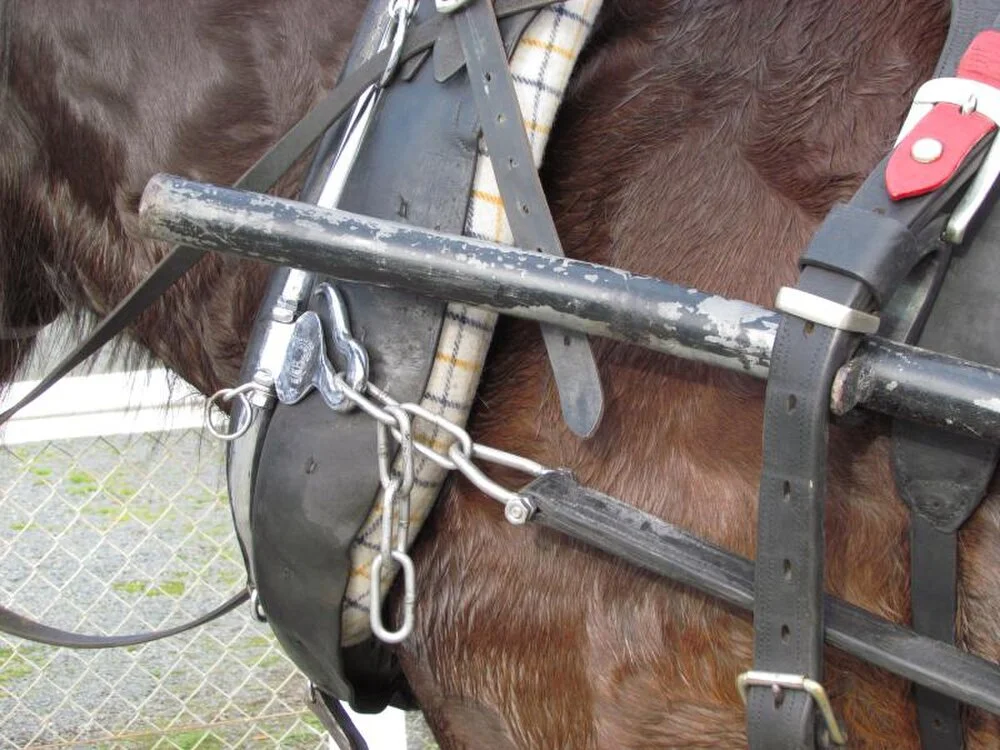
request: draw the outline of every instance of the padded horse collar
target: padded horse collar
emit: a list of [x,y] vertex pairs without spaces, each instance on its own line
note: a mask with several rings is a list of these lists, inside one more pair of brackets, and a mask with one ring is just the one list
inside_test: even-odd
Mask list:
[[[764,460],[760,489],[754,615],[755,637],[755,670],[742,678],[748,701],[749,740],[752,748],[802,748],[839,739],[840,729],[826,710],[821,723],[814,722],[815,708],[828,708],[821,684],[824,617],[822,605],[828,398],[834,372],[846,361],[859,338],[860,327],[833,324],[798,310],[782,320],[773,351],[765,405]],[[890,201],[885,185],[886,158],[869,177],[847,207],[832,210],[805,252],[797,290],[807,299],[830,300],[845,311],[875,309],[887,301],[922,257],[938,249],[937,232],[926,232],[952,197],[977,170],[984,146],[981,141],[953,178],[937,190],[899,202]],[[954,70],[976,32],[995,24],[997,3],[955,2],[951,27],[938,67],[939,73]]]
[[[363,568],[347,550],[367,543],[369,510],[380,486],[370,417],[363,413],[330,413],[315,392],[296,404],[278,404],[266,424],[260,420],[253,441],[233,444],[230,467],[240,473],[230,487],[252,486],[249,514],[241,512],[239,492],[232,493],[238,528],[249,528],[249,537],[241,535],[263,609],[286,651],[321,690],[368,710],[380,708],[391,693],[375,683],[395,681],[385,674],[386,659],[370,640],[351,646],[358,612],[368,629],[368,609],[380,610],[373,592],[373,604],[345,589],[347,575]],[[459,235],[464,225],[481,120],[488,121],[485,137],[494,168],[504,205],[524,207],[511,222],[519,244],[560,251],[524,130],[494,12],[479,3],[455,14],[456,35],[474,82],[482,80],[484,64],[491,70],[493,85],[469,86],[465,77],[448,76],[456,64],[445,45],[435,49],[435,65],[407,70],[407,82],[388,88],[379,102],[376,119],[349,178],[339,207],[379,218],[395,219]],[[371,379],[386,384],[395,399],[414,403],[421,399],[434,353],[444,305],[409,293],[338,283],[354,328],[372,353]],[[567,421],[581,431],[592,431],[601,412],[600,388],[586,337],[551,329],[552,357]],[[248,377],[258,370],[269,345],[265,336],[253,344],[243,372]],[[329,159],[321,153],[304,197],[314,199],[320,192],[319,176],[330,172]],[[278,274],[260,316],[271,315],[287,277]],[[523,29],[524,19],[506,21],[508,45]],[[375,679],[358,665],[375,662],[381,675]],[[427,2],[417,9],[417,19],[436,13]],[[480,96],[487,87],[494,93],[486,103]],[[475,51],[470,54],[470,31],[477,38]],[[264,319],[262,329],[282,323]],[[343,627],[338,613],[346,610]],[[497,87],[506,79],[508,90]]]

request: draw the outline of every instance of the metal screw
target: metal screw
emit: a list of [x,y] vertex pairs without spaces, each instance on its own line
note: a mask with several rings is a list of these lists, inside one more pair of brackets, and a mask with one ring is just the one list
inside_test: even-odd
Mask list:
[[504,513],[507,521],[513,525],[524,525],[531,517],[536,509],[530,501],[520,497],[509,501],[505,505]]
[[260,369],[254,373],[252,380],[256,387],[249,392],[249,400],[252,405],[261,408],[269,408],[273,403],[275,399],[275,391],[274,378],[271,372],[266,369]]
[[911,155],[914,160],[920,163],[931,163],[939,159],[943,152],[943,145],[938,139],[927,137],[920,139],[913,143],[911,150]]

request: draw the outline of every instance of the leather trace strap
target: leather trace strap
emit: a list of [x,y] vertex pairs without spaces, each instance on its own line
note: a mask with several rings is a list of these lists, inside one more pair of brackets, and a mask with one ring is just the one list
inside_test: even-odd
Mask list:
[[[809,748],[832,741],[835,728],[816,722],[816,700],[807,690],[786,687],[802,677],[822,685],[824,508],[826,489],[829,394],[834,373],[846,360],[860,335],[787,315],[780,324],[773,352],[765,402],[763,467],[760,487],[754,613],[754,671],[774,673],[782,680],[754,682],[747,687],[749,740],[752,748]],[[864,231],[858,246],[844,246],[844,212],[832,212],[807,249],[797,289],[852,309],[868,312],[890,297],[922,255],[935,249],[937,242],[918,242],[924,228],[939,215],[948,200],[974,175],[982,160],[985,140],[971,146],[968,156],[940,188],[894,204],[885,189],[887,157],[869,177],[848,205],[859,221],[876,229]],[[982,5],[957,3],[939,68],[952,69],[980,26]],[[845,267],[837,268],[837,252],[845,253]],[[997,14],[995,10],[983,23],[989,24]]]
[[[629,563],[709,595],[742,610],[751,610],[759,590],[755,590],[753,562],[719,547],[620,500],[579,484],[567,471],[547,471],[518,492],[535,510],[529,522],[553,529]],[[888,621],[829,595],[825,596],[826,644],[888,671],[992,713],[1000,714],[1000,670],[991,662]]]
[[249,590],[244,589],[231,597],[217,608],[193,620],[177,626],[161,630],[135,634],[106,636],[88,635],[58,629],[37,622],[0,605],[0,632],[39,643],[55,646],[78,649],[100,649],[132,646],[151,642],[182,633],[207,623],[231,611],[249,599]]
[[[487,147],[508,221],[515,241],[519,246],[561,256],[565,256],[541,185],[525,130],[502,38],[488,0],[472,0],[452,15],[464,53],[470,83],[480,117]],[[587,438],[595,432],[603,412],[603,395],[595,360],[586,335],[542,324],[542,333],[559,393],[563,417],[572,432]]]

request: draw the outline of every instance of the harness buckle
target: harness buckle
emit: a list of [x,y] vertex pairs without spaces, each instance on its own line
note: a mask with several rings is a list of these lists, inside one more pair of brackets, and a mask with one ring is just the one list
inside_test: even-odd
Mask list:
[[823,686],[818,682],[804,676],[772,672],[751,670],[737,676],[736,685],[745,706],[748,701],[749,688],[753,686],[770,687],[777,693],[785,689],[804,691],[812,698],[824,719],[832,742],[840,747],[847,744],[847,735],[840,727],[834,715],[831,703]]
[[[959,107],[963,116],[978,113],[987,118],[995,125],[1000,123],[1000,90],[985,82],[964,78],[947,77],[930,80],[919,88],[896,142],[897,147],[927,114],[938,104],[949,104]],[[1000,142],[995,138],[980,166],[948,220],[943,236],[949,243],[960,244],[971,221],[987,197],[1000,174]]]

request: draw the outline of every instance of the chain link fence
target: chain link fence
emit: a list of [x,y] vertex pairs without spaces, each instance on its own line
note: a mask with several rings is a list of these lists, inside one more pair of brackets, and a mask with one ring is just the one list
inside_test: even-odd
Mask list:
[[[10,607],[54,626],[103,634],[131,632],[169,626],[211,609],[242,585],[245,578],[227,506],[221,447],[196,428],[172,431],[28,443],[0,448],[0,599]],[[140,647],[102,651],[69,651],[0,638],[0,747],[200,748],[263,746],[298,748],[326,747],[326,737],[303,703],[303,679],[279,650],[267,626],[238,611],[194,632]]]
[[[180,624],[214,608],[245,584],[245,573],[228,506],[223,445],[202,428],[202,398],[190,386],[162,369],[122,372],[124,361],[113,352],[137,352],[132,344],[98,356],[86,371],[60,381],[43,398],[26,408],[0,432],[0,603],[53,627],[103,635],[138,632]],[[198,750],[245,747],[324,748],[330,746],[326,733],[304,703],[305,679],[282,652],[268,626],[251,618],[248,605],[194,631],[143,646],[99,651],[83,651],[40,646],[0,635],[0,748],[144,748]],[[406,714],[405,741],[400,711],[356,718],[374,750],[437,750],[420,713]],[[74,333],[62,322],[45,331],[26,377],[37,377],[64,352]],[[30,389],[32,381],[15,383],[2,401],[8,406]]]

